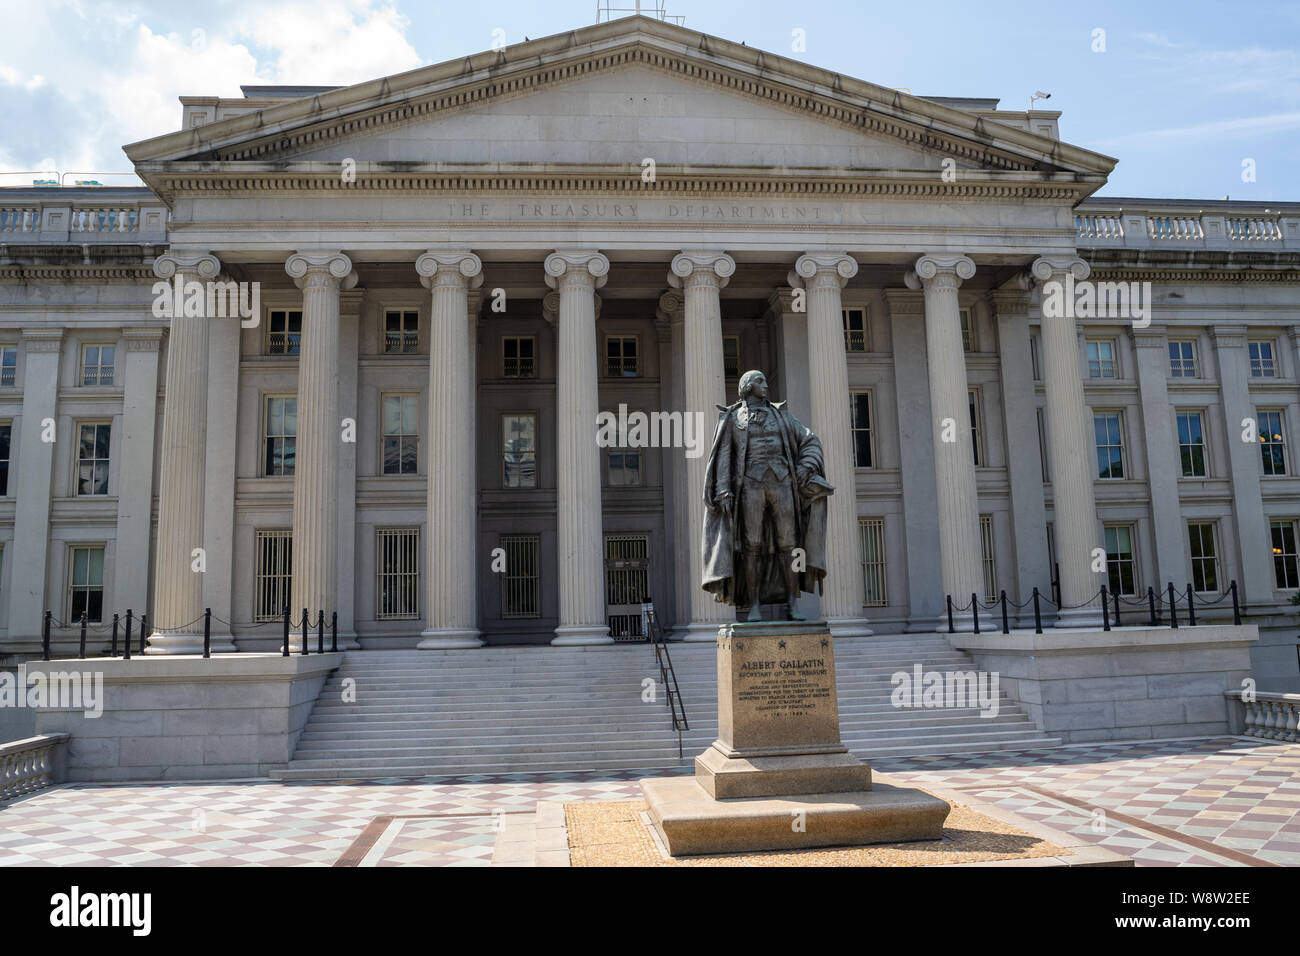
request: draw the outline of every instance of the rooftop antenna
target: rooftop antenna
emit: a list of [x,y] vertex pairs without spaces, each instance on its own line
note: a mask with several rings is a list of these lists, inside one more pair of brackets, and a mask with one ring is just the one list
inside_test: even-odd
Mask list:
[[607,22],[628,15],[645,16],[683,26],[685,21],[684,16],[668,15],[665,9],[665,0],[633,0],[635,6],[615,6],[621,0],[597,0],[597,23]]

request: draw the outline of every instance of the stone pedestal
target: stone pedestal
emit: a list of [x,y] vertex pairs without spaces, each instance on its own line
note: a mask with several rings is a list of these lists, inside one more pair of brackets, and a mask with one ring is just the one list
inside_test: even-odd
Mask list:
[[920,790],[874,785],[870,768],[849,752],[840,739],[833,639],[826,621],[736,623],[723,625],[718,631],[719,738],[696,759],[696,779],[664,778],[640,781],[653,821],[673,855],[718,853],[940,839],[949,804]]

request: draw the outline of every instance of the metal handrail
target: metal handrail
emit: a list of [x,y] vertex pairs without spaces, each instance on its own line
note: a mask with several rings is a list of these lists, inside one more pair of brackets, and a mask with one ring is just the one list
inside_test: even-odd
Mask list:
[[686,713],[664,634],[652,604],[647,609],[647,621],[650,639],[654,645],[661,679],[665,689],[674,728],[678,733],[679,757],[684,756],[682,732],[689,729]]

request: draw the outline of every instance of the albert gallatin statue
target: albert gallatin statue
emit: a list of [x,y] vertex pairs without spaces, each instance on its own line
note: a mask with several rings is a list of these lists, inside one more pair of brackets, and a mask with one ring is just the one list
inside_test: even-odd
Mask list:
[[827,498],[835,489],[826,479],[820,438],[802,424],[779,402],[769,402],[768,382],[761,371],[750,370],[739,381],[739,401],[722,409],[707,465],[703,494],[706,506],[703,530],[703,570],[701,586],[714,594],[716,600],[748,610],[747,621],[760,621],[760,604],[786,603],[789,620],[802,620],[796,604],[801,591],[819,591],[826,573],[825,546]]

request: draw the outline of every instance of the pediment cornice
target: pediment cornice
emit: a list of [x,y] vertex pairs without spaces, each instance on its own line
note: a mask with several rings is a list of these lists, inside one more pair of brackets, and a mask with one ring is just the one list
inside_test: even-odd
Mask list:
[[[256,164],[293,161],[294,154],[347,138],[429,120],[505,98],[525,96],[558,84],[632,66],[641,66],[711,86],[785,110],[927,150],[985,170],[1034,179],[1047,174],[1068,174],[1078,182],[1074,195],[1089,193],[1102,183],[1115,162],[1108,157],[910,95],[656,20],[630,17],[305,98],[130,145],[125,150],[150,185],[163,192],[160,167],[180,162]],[[401,170],[389,169],[389,178],[400,176]]]

